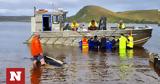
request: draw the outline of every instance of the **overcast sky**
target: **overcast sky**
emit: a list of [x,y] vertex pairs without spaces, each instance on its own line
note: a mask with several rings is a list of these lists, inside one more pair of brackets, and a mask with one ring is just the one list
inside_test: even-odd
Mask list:
[[110,10],[117,12],[121,11],[134,10],[138,10],[155,9],[160,9],[160,0],[0,0],[0,15],[8,15],[13,16],[29,15],[33,15],[33,7],[36,6],[37,8],[41,8],[52,9],[53,7],[58,8],[62,8],[69,11],[69,16],[73,15],[77,12],[84,6],[89,5],[96,5],[101,6]]

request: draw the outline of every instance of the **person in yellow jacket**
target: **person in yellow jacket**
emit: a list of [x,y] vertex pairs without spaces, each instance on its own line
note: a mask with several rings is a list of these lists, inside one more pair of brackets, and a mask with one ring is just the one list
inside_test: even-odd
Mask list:
[[123,20],[120,20],[119,25],[118,23],[118,28],[121,29],[125,29],[125,23],[124,25]]
[[71,25],[71,27],[73,31],[77,31],[77,30],[79,26],[79,24],[75,21],[73,21]]
[[126,37],[125,38],[124,34],[121,34],[121,37],[119,39],[119,49],[125,49],[126,51],[126,46],[128,41]]
[[96,21],[94,20],[92,20],[89,24],[89,25],[88,29],[91,30],[96,30],[98,25]]
[[118,39],[119,43],[119,50],[120,64],[120,68],[119,66],[120,70],[120,77],[121,79],[125,79],[126,77],[126,73],[128,70],[128,65],[126,64],[127,56],[126,52],[127,38],[123,35],[125,34],[121,34],[121,37]]
[[133,39],[134,41],[132,34],[129,34],[128,39],[127,48],[128,48],[132,49],[134,47],[134,43]]

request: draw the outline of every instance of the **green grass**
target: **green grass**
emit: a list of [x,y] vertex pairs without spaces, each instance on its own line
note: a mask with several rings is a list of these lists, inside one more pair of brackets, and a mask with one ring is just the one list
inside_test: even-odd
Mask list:
[[159,17],[160,18],[158,14],[158,10],[136,10],[132,11],[118,12],[113,12],[110,10],[108,10],[104,8],[98,6],[90,5],[88,6],[86,6],[81,9],[80,10],[76,15],[72,16],[67,19],[68,21],[72,21],[75,20],[79,22],[88,22],[92,20],[92,19],[96,19],[94,20],[99,21],[99,19],[102,15],[103,16],[107,17],[108,20],[106,21],[111,22],[117,22],[122,19],[122,21],[123,19],[125,23],[131,23],[129,22],[136,23],[156,23],[160,22],[160,21]]
[[160,21],[160,16],[158,14],[158,10],[135,10],[133,11],[128,11],[120,13],[118,13],[119,15],[130,18],[134,20],[145,21],[157,22]]

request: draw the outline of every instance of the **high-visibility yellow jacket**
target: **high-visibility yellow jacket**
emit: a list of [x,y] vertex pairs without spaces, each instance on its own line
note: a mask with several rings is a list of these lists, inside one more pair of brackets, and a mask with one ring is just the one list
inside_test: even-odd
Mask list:
[[132,48],[133,48],[134,44],[133,40],[133,36],[129,35],[128,38],[128,40],[127,47]]
[[80,27],[79,26],[79,24],[77,23],[74,24],[73,22],[71,25],[72,30],[73,29]]
[[127,39],[126,37],[122,36],[119,38],[119,49],[126,49]]
[[125,24],[123,22],[122,24],[118,24],[118,28],[121,29],[125,29]]
[[89,25],[89,27],[97,27],[98,26],[97,22],[94,23],[90,22]]

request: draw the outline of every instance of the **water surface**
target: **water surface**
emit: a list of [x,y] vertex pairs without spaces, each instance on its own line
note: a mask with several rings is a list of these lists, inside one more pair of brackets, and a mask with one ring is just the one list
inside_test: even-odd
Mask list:
[[[1,41],[0,48],[0,58],[1,56],[0,63],[0,84],[5,84],[5,69],[9,67],[10,68],[14,67],[21,68],[25,68],[26,70],[26,84],[39,84],[37,83],[46,84],[53,84],[51,83],[60,84],[107,84],[158,84],[158,75],[153,68],[153,64],[149,62],[148,58],[149,56],[148,52],[160,53],[159,51],[160,47],[160,40],[158,39],[160,36],[160,28],[155,25],[151,25],[154,29],[152,38],[141,48],[136,48],[133,50],[129,50],[124,54],[119,55],[118,51],[112,52],[97,52],[89,51],[84,49],[82,50],[77,47],[73,47],[49,45],[45,45],[44,48],[44,53],[57,59],[63,61],[67,63],[65,66],[61,67],[49,66],[49,65],[45,67],[37,69],[32,69],[32,62],[30,59],[31,57],[27,45],[23,44],[23,43],[26,39],[30,37],[30,23],[8,22],[1,22],[0,25],[0,43]],[[142,24],[130,24],[128,25],[145,26]]]

